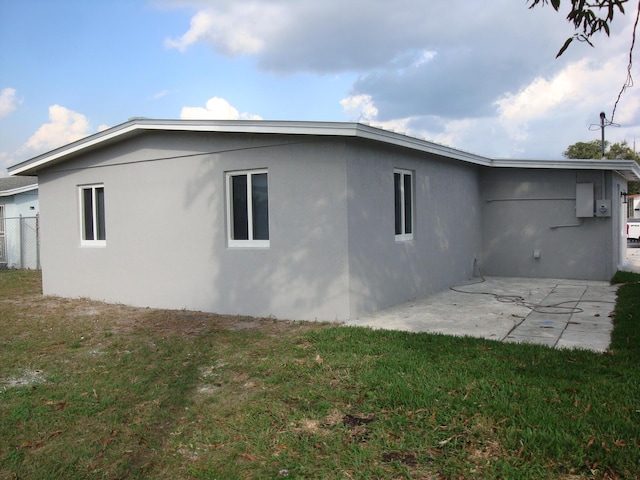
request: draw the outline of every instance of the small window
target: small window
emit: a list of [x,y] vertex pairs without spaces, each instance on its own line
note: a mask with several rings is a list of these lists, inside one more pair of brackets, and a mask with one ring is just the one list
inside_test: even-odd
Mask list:
[[81,224],[81,245],[103,246],[106,245],[105,212],[104,189],[104,185],[80,186]]
[[395,206],[395,236],[396,240],[411,240],[413,236],[413,172],[405,170],[394,170],[394,184]]
[[229,246],[245,246],[268,247],[269,243],[268,185],[268,175],[266,170],[255,170],[253,171],[233,172],[227,173],[227,225]]

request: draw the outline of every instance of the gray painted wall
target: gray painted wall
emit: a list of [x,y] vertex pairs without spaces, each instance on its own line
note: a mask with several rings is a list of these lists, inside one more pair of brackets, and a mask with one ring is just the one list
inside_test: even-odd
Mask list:
[[[483,255],[480,263],[483,274],[495,276],[558,278],[571,278],[593,280],[610,280],[620,262],[622,239],[620,223],[620,203],[618,185],[626,185],[624,179],[610,172],[518,169],[500,169],[484,169],[481,178]],[[608,217],[576,218],[576,184],[580,182],[593,182],[595,189],[595,198],[606,198],[612,200],[612,214]],[[540,259],[534,258],[534,250],[540,250]]]
[[[406,150],[374,145],[363,142],[355,142],[350,145],[347,170],[349,187],[349,259],[351,303],[351,314],[355,317],[438,291],[469,279],[473,272],[473,259],[481,250],[481,233],[478,168],[460,162],[440,160],[436,157],[430,158]],[[414,239],[407,241],[396,241],[394,233],[394,194],[393,171],[394,167],[414,172],[415,205],[414,210]]]
[[[328,319],[347,318],[349,314],[348,295],[346,182],[343,141],[323,140],[321,149],[313,138],[176,133],[168,135],[152,134],[136,137],[94,154],[50,169],[41,174],[43,288],[45,293],[75,297],[80,296],[132,305],[190,309],[249,315],[302,319]],[[225,228],[224,172],[250,168],[267,168],[269,173],[270,249],[227,248]],[[107,247],[80,247],[77,185],[104,182],[105,190]],[[196,152],[215,152],[165,161],[159,157],[187,155]]]

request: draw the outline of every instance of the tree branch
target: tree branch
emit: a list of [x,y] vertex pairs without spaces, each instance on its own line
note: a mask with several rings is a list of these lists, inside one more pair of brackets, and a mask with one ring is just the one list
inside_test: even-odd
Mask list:
[[613,122],[618,104],[623,94],[627,88],[633,87],[632,67],[633,63],[633,52],[635,44],[636,38],[636,33],[640,17],[640,0],[639,0],[636,15],[635,21],[632,34],[632,41],[629,52],[629,59],[627,69],[627,77],[619,93],[614,105],[611,117],[611,122]]

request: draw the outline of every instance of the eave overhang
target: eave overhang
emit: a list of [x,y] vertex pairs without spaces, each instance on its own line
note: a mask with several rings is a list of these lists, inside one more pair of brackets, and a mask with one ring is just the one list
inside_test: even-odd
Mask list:
[[6,190],[0,191],[0,197],[7,197],[39,189],[37,184],[31,184],[33,185],[29,185],[11,189],[10,190]]
[[551,160],[525,159],[494,159],[492,163],[492,167],[515,168],[540,169],[588,170],[614,171],[622,176],[628,181],[640,181],[640,165],[634,160],[569,159]]
[[130,137],[149,131],[184,131],[199,132],[269,134],[345,137],[362,138],[433,154],[444,157],[480,165],[490,165],[490,159],[402,134],[358,123],[332,122],[247,121],[242,120],[226,121],[200,120],[170,120],[135,119],[87,137],[12,166],[8,170],[11,175],[36,175],[39,170],[56,164],[80,154],[118,142]]
[[57,164],[81,154],[119,142],[125,139],[151,131],[179,131],[225,133],[272,134],[360,138],[401,147],[479,166],[506,168],[576,169],[616,171],[626,179],[632,181],[640,180],[640,166],[633,160],[578,160],[568,159],[550,160],[492,159],[395,132],[359,123],[335,122],[242,120],[165,120],[136,118],[124,123],[9,167],[8,171],[10,175],[36,175],[41,170]]

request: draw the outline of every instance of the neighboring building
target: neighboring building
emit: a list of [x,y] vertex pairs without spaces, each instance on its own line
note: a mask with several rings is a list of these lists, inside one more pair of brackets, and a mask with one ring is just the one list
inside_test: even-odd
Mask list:
[[222,313],[297,319],[339,320],[358,317],[462,283],[481,270],[485,275],[609,280],[626,257],[626,210],[622,200],[628,180],[640,180],[640,167],[632,160],[496,160],[456,150],[411,137],[356,123],[244,121],[178,121],[135,119],[11,167],[10,174],[38,175],[42,202],[42,260],[44,293],[72,297],[85,297],[140,306],[192,309]]
[[39,268],[38,247],[38,216],[39,210],[37,177],[31,176],[23,177],[0,177],[0,269],[7,268]]
[[640,220],[640,194],[633,195],[629,195],[627,199],[628,211],[627,215],[629,220]]

